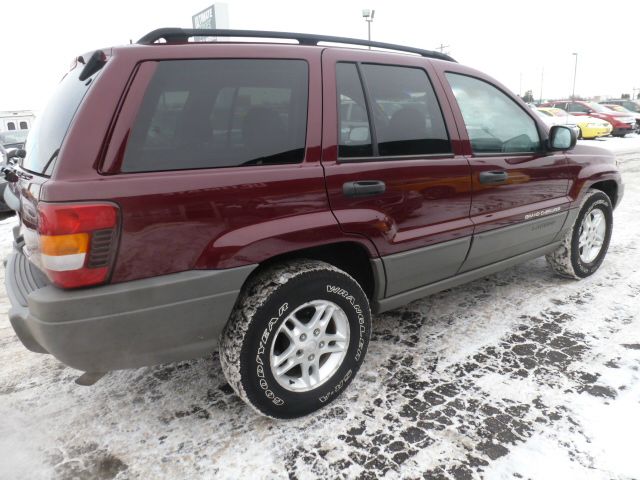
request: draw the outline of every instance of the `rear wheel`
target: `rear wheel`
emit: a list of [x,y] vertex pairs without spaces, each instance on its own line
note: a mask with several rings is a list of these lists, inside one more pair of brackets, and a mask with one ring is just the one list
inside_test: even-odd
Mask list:
[[605,257],[609,246],[613,221],[611,201],[607,195],[598,190],[589,190],[583,201],[573,227],[567,234],[562,244],[553,252],[546,256],[547,262],[556,273],[566,277],[580,279],[591,275],[597,271]]
[[293,418],[309,414],[334,400],[350,383],[363,361],[368,345],[371,327],[371,316],[367,297],[354,279],[334,266],[318,261],[300,260],[268,268],[251,280],[244,290],[221,337],[221,362],[225,376],[237,394],[260,414],[276,418]]

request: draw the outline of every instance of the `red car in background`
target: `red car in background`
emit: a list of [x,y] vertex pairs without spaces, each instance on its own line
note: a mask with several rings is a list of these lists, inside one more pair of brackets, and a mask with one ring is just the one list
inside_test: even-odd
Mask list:
[[574,115],[587,115],[605,120],[612,124],[613,130],[611,135],[622,137],[628,133],[633,133],[635,129],[635,118],[629,115],[622,113],[616,112],[595,102],[581,101],[562,100],[560,101],[547,102],[539,106],[544,107],[552,107],[562,109]]

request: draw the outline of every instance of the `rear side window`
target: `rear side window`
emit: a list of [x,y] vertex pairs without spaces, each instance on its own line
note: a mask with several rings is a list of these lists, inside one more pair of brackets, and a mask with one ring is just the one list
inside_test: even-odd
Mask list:
[[16,127],[14,122],[8,122],[7,127],[7,129],[11,131],[16,130]]
[[372,114],[380,156],[390,156],[445,154],[452,151],[441,111],[432,87],[424,69],[368,64],[363,64],[362,69],[370,99]]
[[25,130],[28,129],[28,125],[26,121],[21,121],[20,124],[20,128],[21,130]]
[[590,110],[585,106],[581,104],[577,103],[570,103],[568,107],[568,112],[583,113],[589,113]]
[[473,151],[477,153],[526,153],[539,151],[541,147],[540,139],[535,121],[512,99],[496,87],[482,80],[464,75],[459,74],[447,73],[447,77],[462,113]]
[[80,81],[79,76],[83,69],[81,67],[77,67],[66,75],[60,83],[41,115],[39,115],[30,131],[25,148],[27,154],[22,164],[25,169],[40,174],[45,173],[45,168],[50,172],[52,163],[55,159],[77,110],[92,82],[100,74],[100,70],[87,80]]
[[373,151],[370,127],[362,84],[355,63],[337,63],[336,68],[339,116],[339,156],[343,158],[373,156]]
[[266,60],[216,59],[212,60],[180,60],[160,62],[147,90],[130,136],[121,169],[125,172],[157,171],[271,164],[296,163],[303,161],[306,136],[308,93],[308,65],[303,60]]

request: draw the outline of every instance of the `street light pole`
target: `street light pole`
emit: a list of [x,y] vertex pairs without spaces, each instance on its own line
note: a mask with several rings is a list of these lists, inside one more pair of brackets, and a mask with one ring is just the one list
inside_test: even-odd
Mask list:
[[[362,15],[366,22],[367,22],[368,28],[368,40],[370,43],[371,39],[371,24],[373,21],[375,13],[375,10],[364,9],[363,11],[362,9]],[[371,49],[371,46],[368,46],[369,49]]]
[[542,69],[541,76],[540,91],[539,104],[542,104],[543,92],[544,73],[544,66]]
[[573,81],[572,97],[570,98],[573,100],[575,100],[575,89],[577,72],[578,54],[578,53],[571,54],[575,56],[574,76]]

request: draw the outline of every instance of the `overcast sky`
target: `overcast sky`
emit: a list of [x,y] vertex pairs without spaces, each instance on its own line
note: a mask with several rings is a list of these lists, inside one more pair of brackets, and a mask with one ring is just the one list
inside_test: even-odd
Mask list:
[[[543,68],[542,96],[546,98],[566,97],[571,93],[574,64],[573,52],[579,52],[576,94],[587,95],[618,96],[640,86],[640,62],[638,52],[640,45],[640,0],[620,0],[596,4],[591,0],[574,1],[550,0],[525,1],[468,0],[428,1],[382,0],[323,0],[316,2],[297,0],[273,0],[267,1],[227,0],[230,28],[293,31],[366,38],[368,28],[360,13],[364,7],[376,10],[371,39],[435,50],[441,43],[449,46],[446,50],[459,62],[478,68],[500,80],[517,93],[532,89],[536,100],[540,95]],[[1,2],[0,42],[1,48],[0,110],[17,109],[40,109],[75,56],[92,49],[134,41],[152,29],[169,26],[191,27],[191,15],[211,5],[207,0],[111,0],[107,2],[18,0]]]

